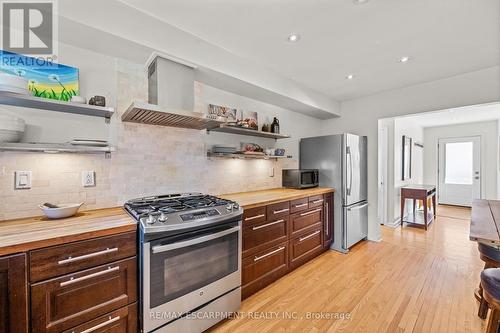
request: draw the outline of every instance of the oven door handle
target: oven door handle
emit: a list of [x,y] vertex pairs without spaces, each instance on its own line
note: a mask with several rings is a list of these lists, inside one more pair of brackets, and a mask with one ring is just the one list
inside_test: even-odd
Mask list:
[[237,226],[217,233],[199,237],[191,240],[178,242],[170,244],[156,246],[152,247],[152,251],[154,254],[168,251],[176,249],[182,248],[201,243],[219,238],[238,231],[241,229]]

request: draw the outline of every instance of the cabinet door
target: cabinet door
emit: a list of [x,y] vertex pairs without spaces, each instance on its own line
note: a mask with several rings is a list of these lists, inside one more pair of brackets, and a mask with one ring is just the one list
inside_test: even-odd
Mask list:
[[334,210],[333,193],[329,193],[325,195],[325,203],[324,210],[325,208],[324,221],[324,233],[323,231],[324,239],[324,249],[328,249],[333,241],[333,232],[334,214]]
[[27,306],[28,302],[27,285],[26,254],[19,254],[0,258],[0,333],[24,333],[28,332],[28,311]]

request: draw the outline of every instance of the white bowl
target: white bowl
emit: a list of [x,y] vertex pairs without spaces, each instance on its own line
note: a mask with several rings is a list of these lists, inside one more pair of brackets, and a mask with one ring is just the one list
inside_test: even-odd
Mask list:
[[45,206],[41,205],[39,205],[39,207],[49,219],[57,219],[69,217],[75,215],[83,204],[83,201],[82,203],[74,204],[60,204],[58,208],[49,208]]

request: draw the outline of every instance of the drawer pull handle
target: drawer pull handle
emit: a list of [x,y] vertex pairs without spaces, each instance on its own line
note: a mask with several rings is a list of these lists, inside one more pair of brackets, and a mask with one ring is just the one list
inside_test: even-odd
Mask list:
[[94,331],[98,329],[106,326],[119,320],[120,320],[120,316],[118,316],[113,318],[109,317],[109,320],[90,328],[80,332],[81,333],[89,333]]
[[321,211],[321,209],[315,209],[315,210],[307,212],[300,214],[300,216],[305,216]]
[[252,230],[256,230],[268,227],[276,224],[282,223],[286,220],[281,219],[270,223],[268,223],[263,225],[257,226],[252,227]]
[[325,200],[323,199],[320,199],[316,200],[311,203],[316,204],[323,202]]
[[326,217],[325,218],[325,235],[328,236],[329,236],[329,203],[326,203],[325,206]]
[[281,251],[285,249],[285,247],[279,247],[279,248],[268,253],[260,256],[255,256],[254,258],[254,262],[258,261],[272,255]]
[[320,233],[321,231],[319,230],[307,236],[299,238],[299,242],[301,242],[310,238]]
[[302,204],[294,205],[295,208],[300,208],[306,206],[308,206],[308,203],[304,203]]
[[76,283],[90,279],[96,277],[111,273],[117,271],[121,268],[118,266],[114,266],[116,267],[109,267],[106,270],[94,273],[84,276],[77,278],[70,278],[70,280],[66,281],[60,283],[61,288],[62,287]]
[[104,250],[84,255],[75,257],[71,257],[71,256],[66,259],[58,261],[58,264],[61,265],[83,260],[99,256],[119,251],[117,247],[114,248],[108,248]]
[[273,211],[273,214],[277,214],[289,211],[289,209],[287,208],[279,210],[276,211]]
[[260,218],[265,217],[265,214],[261,214],[259,215],[258,215],[250,217],[245,218],[245,221],[248,221]]

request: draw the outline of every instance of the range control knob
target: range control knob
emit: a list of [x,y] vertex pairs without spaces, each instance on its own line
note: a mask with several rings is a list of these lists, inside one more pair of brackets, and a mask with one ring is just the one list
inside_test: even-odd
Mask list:
[[235,210],[239,209],[239,204],[237,203],[233,203],[233,209],[237,209]]
[[158,219],[159,222],[166,222],[168,218],[164,213],[161,213],[161,214]]
[[231,203],[227,204],[226,208],[228,211],[232,211],[233,207],[233,205],[234,204]]
[[155,223],[155,219],[153,215],[149,215],[147,219],[146,218],[146,223],[149,224],[153,224]]

